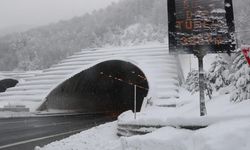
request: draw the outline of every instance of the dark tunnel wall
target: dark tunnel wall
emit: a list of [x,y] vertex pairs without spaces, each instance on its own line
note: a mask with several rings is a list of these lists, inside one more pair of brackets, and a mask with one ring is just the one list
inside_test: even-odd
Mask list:
[[43,110],[49,109],[53,109],[72,110],[82,112],[109,112],[120,113],[127,110],[133,110],[134,104],[134,87],[133,83],[137,85],[137,111],[139,111],[141,107],[143,99],[147,96],[148,90],[148,83],[144,74],[140,69],[131,63],[117,60],[103,62],[76,75],[63,83],[55,89],[48,95],[44,104],[41,108]]

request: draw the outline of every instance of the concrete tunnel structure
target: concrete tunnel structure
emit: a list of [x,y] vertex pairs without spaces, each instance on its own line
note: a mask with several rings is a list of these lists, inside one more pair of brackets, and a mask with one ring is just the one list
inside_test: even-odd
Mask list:
[[3,92],[4,92],[9,88],[11,88],[17,85],[18,81],[19,80],[7,78],[6,79],[2,79],[2,81],[0,78],[0,93]]
[[40,108],[40,110],[55,109],[65,109],[74,110],[77,112],[108,112],[118,114],[124,111],[129,110],[133,110],[134,106],[134,85],[136,85],[136,89],[137,111],[141,111],[140,110],[144,97],[146,97],[148,93],[148,83],[144,73],[135,65],[129,62],[118,60],[108,60],[100,63],[94,66],[75,75],[62,83],[52,91],[50,93],[46,98],[45,102]]
[[55,112],[68,111],[92,113],[97,112],[104,112],[108,111],[118,113],[133,109],[134,103],[134,89],[133,84],[137,84],[137,112],[141,109],[142,103],[158,107],[173,106],[179,97],[179,86],[183,80],[183,75],[179,66],[178,57],[169,54],[167,45],[155,45],[151,46],[146,46],[110,48],[90,49],[86,49],[76,53],[64,60],[30,77],[26,78],[15,87],[9,89],[5,92],[0,94],[0,108],[10,103],[16,104],[16,103],[24,105],[29,108],[32,112],[41,111]]

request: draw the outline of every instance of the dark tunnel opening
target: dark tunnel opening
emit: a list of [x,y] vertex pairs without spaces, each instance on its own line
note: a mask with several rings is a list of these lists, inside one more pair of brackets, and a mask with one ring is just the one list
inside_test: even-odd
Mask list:
[[77,112],[95,113],[96,112],[107,112],[118,115],[123,112],[127,110],[133,110],[134,106],[134,85],[138,86],[137,87],[137,92],[136,96],[137,102],[137,111],[141,111],[140,110],[143,100],[147,96],[149,85],[148,87],[148,82],[143,72],[136,66],[131,63],[123,61],[115,60],[103,62],[80,73],[67,80],[55,89],[48,95],[44,104],[41,108],[41,110],[59,109],[60,110],[69,110]]
[[14,79],[2,79],[4,80],[0,80],[0,93],[3,92],[4,92],[9,88],[15,87],[18,83],[18,81]]

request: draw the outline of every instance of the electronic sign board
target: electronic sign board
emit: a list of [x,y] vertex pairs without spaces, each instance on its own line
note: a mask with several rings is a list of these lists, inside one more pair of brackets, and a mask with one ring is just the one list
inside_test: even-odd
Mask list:
[[200,49],[206,49],[210,53],[221,53],[225,52],[229,53],[235,51],[235,34],[234,36],[235,29],[234,22],[233,5],[232,0],[168,0],[168,9],[169,31],[169,45],[170,53],[187,53],[191,54]]

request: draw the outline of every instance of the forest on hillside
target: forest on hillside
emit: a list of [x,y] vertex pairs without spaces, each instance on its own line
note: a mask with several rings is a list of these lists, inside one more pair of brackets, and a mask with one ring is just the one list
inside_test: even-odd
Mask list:
[[[151,42],[167,43],[168,32],[167,31],[168,22],[167,11],[167,0],[122,0],[117,3],[112,3],[111,5],[104,9],[97,10],[85,15],[45,26],[33,29],[25,32],[8,35],[0,38],[0,71],[7,70],[34,70],[47,68],[77,51],[84,49],[96,47],[139,45]],[[250,38],[248,30],[250,23],[250,9],[245,7],[250,5],[250,0],[241,0],[237,1],[234,1],[235,6],[237,29],[241,30],[237,34],[240,42],[245,43],[249,43]]]
[[167,35],[167,7],[166,0],[123,0],[118,3],[113,3],[105,9],[97,10],[85,15],[68,20],[33,29],[26,32],[13,34],[0,38],[0,70],[34,70],[47,68],[77,51],[88,48],[96,47],[119,46],[136,45],[154,41],[164,43]]

